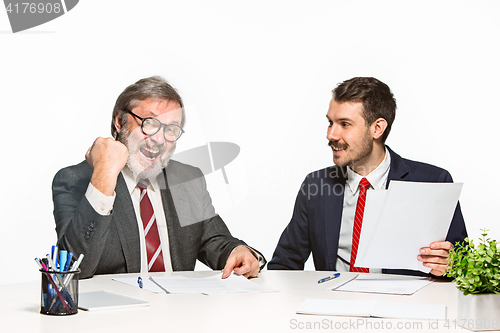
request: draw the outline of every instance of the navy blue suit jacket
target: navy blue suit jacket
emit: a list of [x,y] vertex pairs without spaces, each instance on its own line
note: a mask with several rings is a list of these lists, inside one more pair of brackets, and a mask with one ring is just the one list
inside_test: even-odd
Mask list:
[[[268,269],[301,270],[312,251],[315,270],[336,271],[337,254],[344,199],[344,191],[347,175],[346,167],[331,166],[327,168],[310,173],[302,184],[296,200],[292,218],[281,236],[272,258],[268,265]],[[391,158],[391,162],[387,185],[393,180],[421,182],[453,182],[451,175],[444,169],[431,165],[404,159],[388,148]],[[462,242],[467,235],[464,220],[458,203],[446,239],[454,244],[458,241]],[[383,269],[384,273],[428,276],[420,271],[406,270]]]

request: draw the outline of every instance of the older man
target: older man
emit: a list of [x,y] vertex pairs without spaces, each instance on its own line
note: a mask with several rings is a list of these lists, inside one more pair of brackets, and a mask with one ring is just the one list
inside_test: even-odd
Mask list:
[[85,257],[80,267],[82,277],[90,277],[96,274],[194,270],[196,258],[213,269],[223,269],[223,278],[229,277],[230,272],[254,278],[265,263],[263,256],[247,246],[243,241],[232,237],[223,221],[215,212],[206,188],[204,177],[199,169],[169,159],[175,150],[176,142],[182,135],[185,118],[182,99],[166,81],[157,76],[140,80],[126,88],[117,99],[113,112],[111,126],[113,138],[97,138],[87,152],[84,161],[77,165],[64,168],[57,173],[53,182],[54,213],[59,246],[77,254],[83,253]]

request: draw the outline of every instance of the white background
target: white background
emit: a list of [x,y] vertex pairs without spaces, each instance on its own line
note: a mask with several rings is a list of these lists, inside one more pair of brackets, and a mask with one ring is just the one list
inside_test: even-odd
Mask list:
[[96,136],[110,136],[111,111],[116,98],[125,87],[143,77],[160,74],[176,87],[185,101],[188,120],[185,136],[178,142],[178,152],[214,141],[234,142],[241,147],[241,154],[225,168],[231,185],[225,187],[220,169],[207,177],[215,206],[234,235],[260,250],[270,260],[280,234],[289,221],[299,186],[307,173],[332,164],[332,155],[326,140],[326,114],[332,90],[337,83],[355,76],[374,76],[391,86],[398,103],[397,117],[387,144],[402,156],[438,165],[449,170],[457,182],[464,182],[461,203],[470,237],[478,238],[480,228],[488,228],[492,237],[500,239],[498,220],[498,141],[500,73],[499,24],[500,1],[300,1],[97,1],[85,0],[61,18],[23,32],[12,35],[6,12],[0,9],[0,97],[2,113],[1,140],[2,195],[1,200],[0,266],[5,274],[0,276],[0,284],[39,279],[33,258],[45,255],[56,240],[52,210],[51,183],[54,175],[60,168],[80,162]]

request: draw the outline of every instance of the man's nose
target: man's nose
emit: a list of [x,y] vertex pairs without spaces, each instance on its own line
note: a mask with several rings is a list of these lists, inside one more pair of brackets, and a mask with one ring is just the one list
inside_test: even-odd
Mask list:
[[327,135],[326,138],[330,141],[339,141],[340,139],[340,133],[339,128],[336,124],[332,124],[334,125],[329,126],[327,131]]
[[158,144],[164,144],[166,140],[165,140],[163,128],[160,128],[159,131],[152,135],[149,135],[147,136],[149,140],[153,141]]

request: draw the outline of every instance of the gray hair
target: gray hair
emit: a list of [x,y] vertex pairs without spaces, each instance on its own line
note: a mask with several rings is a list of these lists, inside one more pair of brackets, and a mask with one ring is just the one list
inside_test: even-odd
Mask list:
[[115,123],[116,116],[120,116],[120,123],[122,127],[127,126],[127,113],[122,110],[126,109],[131,110],[139,104],[139,102],[149,98],[173,101],[178,103],[182,109],[181,127],[184,127],[185,123],[185,113],[182,100],[180,96],[174,88],[165,80],[159,76],[154,76],[142,79],[129,86],[121,93],[117,99],[113,110],[111,126],[111,133],[113,138],[117,139],[118,133]]

